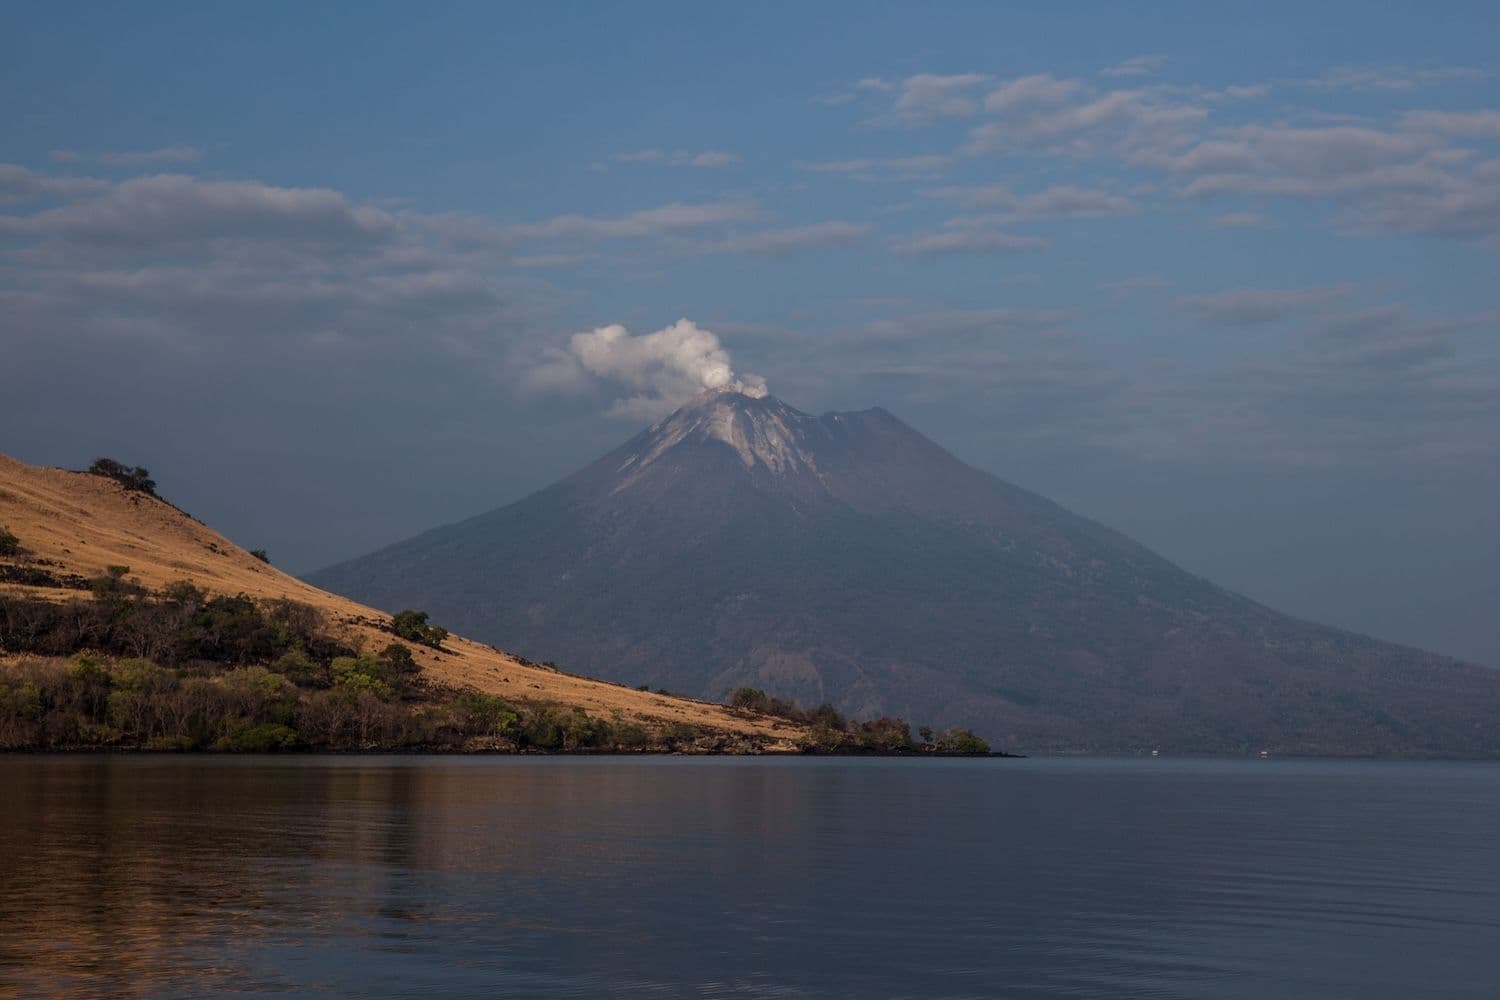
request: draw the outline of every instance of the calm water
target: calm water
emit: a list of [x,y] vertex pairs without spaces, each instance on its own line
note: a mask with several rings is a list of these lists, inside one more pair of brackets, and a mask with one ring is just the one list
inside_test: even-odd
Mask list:
[[1494,998],[1500,989],[1500,766],[1483,764],[1053,760],[907,760],[302,758],[291,759],[0,757],[0,994],[179,997],[215,995],[562,997],[933,997]]

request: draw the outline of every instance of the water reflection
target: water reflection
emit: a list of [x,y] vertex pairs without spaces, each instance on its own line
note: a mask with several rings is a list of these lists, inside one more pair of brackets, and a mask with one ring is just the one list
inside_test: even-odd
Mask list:
[[1492,765],[1159,764],[1142,762],[610,760],[23,757],[0,759],[0,987],[27,996],[200,996],[214,993],[517,996],[816,996],[1483,997],[1500,974],[1500,863],[1489,848],[1500,822]]

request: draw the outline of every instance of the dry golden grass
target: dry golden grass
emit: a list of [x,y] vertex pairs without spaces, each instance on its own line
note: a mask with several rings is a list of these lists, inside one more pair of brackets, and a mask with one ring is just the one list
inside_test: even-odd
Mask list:
[[[357,647],[379,649],[392,640],[388,615],[312,586],[272,567],[161,499],[126,490],[113,480],[93,475],[29,465],[0,454],[0,525],[17,535],[30,560],[57,574],[101,575],[111,565],[129,566],[129,577],[154,590],[174,581],[188,580],[211,592],[266,598],[287,598],[317,607],[340,634]],[[442,651],[414,647],[414,655],[431,680],[476,689],[518,701],[576,705],[595,715],[637,722],[653,729],[676,723],[731,733],[774,737],[791,748],[790,741],[805,731],[803,727],[769,717],[744,717],[716,704],[648,693],[520,662],[508,653],[452,635]],[[0,592],[22,592],[49,599],[66,600],[77,592],[0,583]]]

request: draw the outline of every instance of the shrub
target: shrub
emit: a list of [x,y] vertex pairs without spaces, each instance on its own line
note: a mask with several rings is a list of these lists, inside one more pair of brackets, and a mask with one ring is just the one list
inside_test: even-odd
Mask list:
[[499,697],[475,692],[467,692],[458,698],[454,706],[458,727],[465,735],[513,737],[517,732],[520,715],[514,706]]
[[265,549],[256,549],[250,550],[249,554],[264,563],[270,564],[268,553]]
[[113,479],[118,482],[127,490],[144,493],[155,496],[156,483],[151,479],[147,468],[139,466],[130,467],[110,458],[97,458],[87,471],[91,474]]
[[145,594],[145,588],[138,583],[126,579],[131,567],[124,565],[108,565],[104,574],[90,580],[90,588],[95,599],[104,602],[112,602]]
[[446,629],[428,624],[428,612],[406,609],[395,615],[392,622],[392,628],[397,636],[420,644],[438,648],[449,633]]
[[236,725],[215,743],[216,749],[232,752],[267,753],[293,749],[297,743],[297,734],[285,725],[272,723],[257,725]]
[[355,692],[367,691],[384,701],[393,697],[394,691],[391,685],[390,669],[386,661],[369,654],[362,654],[356,657],[343,656],[332,659],[330,666],[330,673],[335,687]]
[[19,538],[6,527],[0,527],[0,556],[14,556],[20,554],[20,547]]
[[730,702],[731,707],[757,712],[765,712],[770,700],[763,690],[747,687],[738,687],[731,693]]
[[328,670],[311,659],[301,649],[288,651],[270,665],[270,669],[300,687],[328,687],[331,682]]
[[936,745],[938,752],[957,754],[987,754],[991,751],[988,743],[968,729],[960,727],[953,727],[938,734]]

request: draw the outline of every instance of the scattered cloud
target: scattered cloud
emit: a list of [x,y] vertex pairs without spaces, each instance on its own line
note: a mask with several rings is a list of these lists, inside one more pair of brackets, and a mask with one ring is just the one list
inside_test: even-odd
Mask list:
[[948,75],[922,74],[910,76],[901,81],[893,110],[899,120],[910,123],[926,123],[942,119],[969,117],[979,111],[980,103],[973,91],[992,78],[984,74],[965,73]]
[[624,164],[660,164],[677,167],[693,167],[715,169],[727,167],[739,162],[739,156],[730,152],[711,150],[697,152],[682,150],[645,149],[611,154],[609,162]]
[[517,225],[510,230],[518,237],[533,239],[639,239],[720,227],[734,223],[753,221],[758,213],[752,205],[741,200],[697,203],[674,203],[623,215],[609,217],[572,214],[557,216],[542,222]]
[[800,169],[815,173],[845,176],[856,180],[869,182],[882,181],[930,180],[940,175],[952,165],[953,157],[946,155],[915,155],[917,156],[802,162],[796,164]]
[[[65,197],[105,190],[109,187],[109,182],[96,178],[39,174],[17,164],[0,163],[0,205],[18,203],[51,197]],[[0,217],[0,226],[4,225],[4,217]]]
[[996,210],[995,221],[1008,221],[1105,217],[1132,214],[1137,207],[1130,199],[1102,190],[1070,185],[1054,185],[1037,192],[1018,194],[1005,185],[950,186],[926,192],[929,196],[958,202],[969,207]]
[[1175,304],[1200,322],[1213,326],[1244,327],[1267,325],[1291,318],[1320,312],[1334,302],[1348,297],[1356,290],[1353,285],[1343,284],[1303,289],[1286,290],[1254,288],[1237,288],[1215,293],[1180,296]]
[[58,149],[50,152],[49,157],[53,162],[62,163],[95,162],[109,166],[124,167],[145,167],[194,163],[202,159],[204,152],[201,148],[185,145],[176,145],[147,150],[125,151],[107,151],[95,153],[84,153],[76,150]]
[[1112,154],[1130,159],[1140,153],[1152,157],[1191,140],[1193,129],[1202,124],[1209,114],[1204,107],[1164,92],[1147,89],[1100,91],[1080,80],[1038,75],[1009,80],[986,96],[985,109],[992,119],[971,129],[965,149],[971,154],[1022,153],[1033,155],[1046,154],[1080,158]]
[[1500,138],[1500,111],[1488,110],[1453,112],[1427,110],[1408,112],[1402,115],[1400,122],[1403,129],[1450,138],[1491,139]]
[[1488,78],[1491,74],[1483,70],[1467,67],[1449,67],[1417,68],[1397,66],[1380,67],[1348,67],[1336,68],[1321,76],[1300,82],[1314,88],[1333,91],[1371,91],[1408,92],[1451,83],[1480,81]]
[[129,167],[195,163],[203,157],[203,151],[195,147],[179,145],[141,151],[121,151],[100,153],[95,157],[99,162],[107,165]]
[[1051,241],[1040,237],[1014,234],[986,228],[950,225],[940,232],[919,234],[897,241],[894,248],[898,254],[917,257],[934,257],[956,255],[1007,255],[1037,252],[1046,249]]
[[166,174],[129,179],[63,205],[24,216],[0,216],[0,234],[44,240],[43,247],[69,246],[76,253],[133,253],[144,247],[180,250],[212,241],[270,239],[299,243],[341,244],[370,242],[386,238],[396,226],[396,217],[384,209],[352,203],[340,193],[324,188],[281,188],[254,182],[207,181],[185,175]]
[[717,240],[694,243],[691,248],[694,252],[781,255],[798,251],[849,246],[862,241],[870,231],[870,225],[834,221],[806,225],[764,230],[735,235]]
[[1168,61],[1164,55],[1143,55],[1130,58],[1099,71],[1101,76],[1117,78],[1142,77],[1158,74]]

